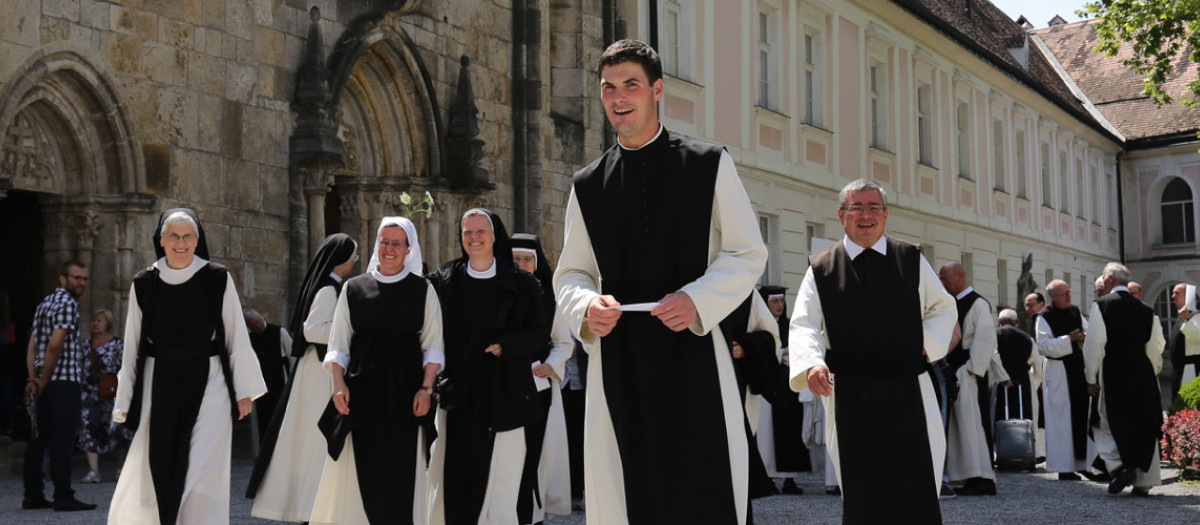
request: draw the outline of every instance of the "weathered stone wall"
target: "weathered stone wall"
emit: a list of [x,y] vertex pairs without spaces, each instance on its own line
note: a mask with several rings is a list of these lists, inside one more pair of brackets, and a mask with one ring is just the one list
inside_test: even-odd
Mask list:
[[[295,275],[289,276],[290,231],[298,226],[289,207],[289,141],[295,123],[291,105],[313,4],[319,8],[328,57],[357,18],[381,2],[316,0],[42,0],[0,0],[0,97],[12,96],[23,80],[40,78],[33,59],[54,52],[69,53],[95,70],[100,81],[82,76],[80,91],[111,89],[112,111],[129,124],[107,142],[127,145],[133,162],[114,162],[108,176],[125,184],[84,184],[79,181],[96,176],[96,168],[85,163],[67,175],[64,188],[39,187],[0,172],[0,191],[7,180],[17,181],[10,189],[59,195],[101,213],[96,255],[126,262],[103,267],[115,273],[96,306],[121,310],[132,271],[152,262],[151,235],[160,209],[183,206],[195,208],[204,223],[212,258],[230,268],[245,302],[277,322],[286,322]],[[458,255],[456,205],[485,204],[509,220],[513,215],[511,100],[512,82],[512,10],[510,2],[424,1],[416,13],[380,22],[394,24],[419,56],[433,94],[433,106],[444,126],[457,86],[460,56],[468,55],[484,152],[481,163],[496,188],[483,194],[451,194],[435,181],[428,189],[444,204],[433,218],[436,251],[426,258],[431,266]],[[572,173],[600,154],[603,126],[592,68],[601,49],[601,0],[542,1],[542,57],[543,133],[540,146],[542,235],[555,259],[562,242],[562,218]],[[82,193],[137,195],[136,204],[104,208]],[[0,130],[7,141],[20,107],[11,114],[0,113]],[[66,113],[96,105],[46,98]],[[51,129],[45,133],[86,136],[86,129]],[[85,140],[71,138],[62,143],[96,149]],[[55,151],[66,157],[83,155],[58,147]],[[399,210],[375,209],[373,219]],[[71,239],[62,232],[46,232],[49,237]],[[359,240],[369,250],[370,238]],[[56,244],[55,252],[71,252]]]

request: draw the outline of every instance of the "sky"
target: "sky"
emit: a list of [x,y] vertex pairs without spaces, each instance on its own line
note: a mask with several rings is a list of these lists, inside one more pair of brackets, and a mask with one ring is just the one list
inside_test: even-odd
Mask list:
[[1057,14],[1069,22],[1073,22],[1081,20],[1074,12],[1084,7],[1088,0],[992,0],[990,1],[1013,19],[1023,14],[1037,29],[1047,27],[1047,22]]

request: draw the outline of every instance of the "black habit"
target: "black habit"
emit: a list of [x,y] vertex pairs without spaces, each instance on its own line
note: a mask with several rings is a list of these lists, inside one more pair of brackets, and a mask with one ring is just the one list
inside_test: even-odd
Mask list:
[[[910,523],[941,524],[941,516],[936,487],[927,481],[935,476],[926,422],[925,403],[919,379],[929,364],[924,354],[923,310],[920,297],[921,259],[919,250],[913,245],[887,238],[887,255],[866,248],[852,262],[842,242],[812,257],[811,268],[821,303],[830,347],[824,358],[837,383],[834,404],[845,524]],[[863,329],[863,313],[874,305],[887,305],[888,315],[871,317],[871,330]],[[879,474],[882,465],[903,478],[880,479]],[[880,446],[880,439],[886,440],[889,446]]]
[[[603,388],[623,469],[626,514],[631,523],[738,523],[730,462],[747,462],[747,457],[730,458],[725,416],[712,334],[696,335],[690,329],[672,333],[659,319],[644,313],[627,312],[608,335],[601,339]],[[703,276],[707,270],[715,186],[722,148],[665,130],[654,140],[636,151],[616,146],[575,175],[574,190],[596,259],[602,294],[612,295],[621,304],[657,301]]]

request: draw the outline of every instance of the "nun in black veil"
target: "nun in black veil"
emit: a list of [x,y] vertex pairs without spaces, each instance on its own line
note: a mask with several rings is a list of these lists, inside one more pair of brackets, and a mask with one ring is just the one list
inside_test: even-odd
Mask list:
[[429,474],[429,525],[517,524],[517,502],[525,456],[524,427],[537,410],[536,388],[530,371],[531,355],[546,348],[549,336],[538,279],[515,268],[510,240],[499,217],[484,208],[469,209],[460,220],[462,256],[443,265],[431,278],[441,300],[446,348],[446,362],[437,413],[438,438],[433,446]]
[[245,495],[256,500],[250,514],[257,517],[279,521],[302,522],[309,520],[325,463],[326,441],[316,425],[333,392],[331,379],[322,366],[326,352],[336,304],[344,281],[350,274],[357,259],[357,244],[345,233],[335,233],[326,238],[310,263],[294,307],[288,329],[294,334],[292,354],[298,361],[269,426]]
[[120,373],[113,420],[137,428],[111,503],[108,523],[187,523],[224,524],[229,522],[230,462],[233,418],[241,419],[250,413],[253,401],[267,390],[244,323],[240,301],[232,278],[223,266],[211,263],[203,229],[194,211],[182,208],[163,211],[154,238],[157,262],[133,278],[125,327],[126,348]]
[[531,370],[538,388],[539,409],[525,427],[527,453],[518,504],[518,516],[523,524],[537,524],[549,517],[571,514],[569,455],[561,390],[566,363],[574,351],[574,340],[564,319],[558,314],[552,287],[553,267],[545,254],[538,235],[526,233],[514,233],[511,239],[514,263],[520,269],[535,276],[541,285],[543,306],[546,312],[549,344],[531,355]]

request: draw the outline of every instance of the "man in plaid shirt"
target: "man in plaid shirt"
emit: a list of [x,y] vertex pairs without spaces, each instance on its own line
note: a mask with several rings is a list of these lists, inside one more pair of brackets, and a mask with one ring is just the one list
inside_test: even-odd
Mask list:
[[[87,269],[79,261],[68,261],[62,265],[57,289],[40,303],[36,310],[28,350],[30,366],[26,394],[37,399],[36,415],[38,434],[27,443],[24,465],[24,497],[21,508],[28,509],[53,508],[58,511],[91,510],[97,506],[77,501],[71,488],[71,461],[76,433],[80,422],[81,407],[80,388],[85,378],[84,353],[79,337],[80,318],[77,299],[85,290],[88,279]],[[49,447],[51,477],[54,484],[53,503],[45,499],[43,491],[42,460]]]

